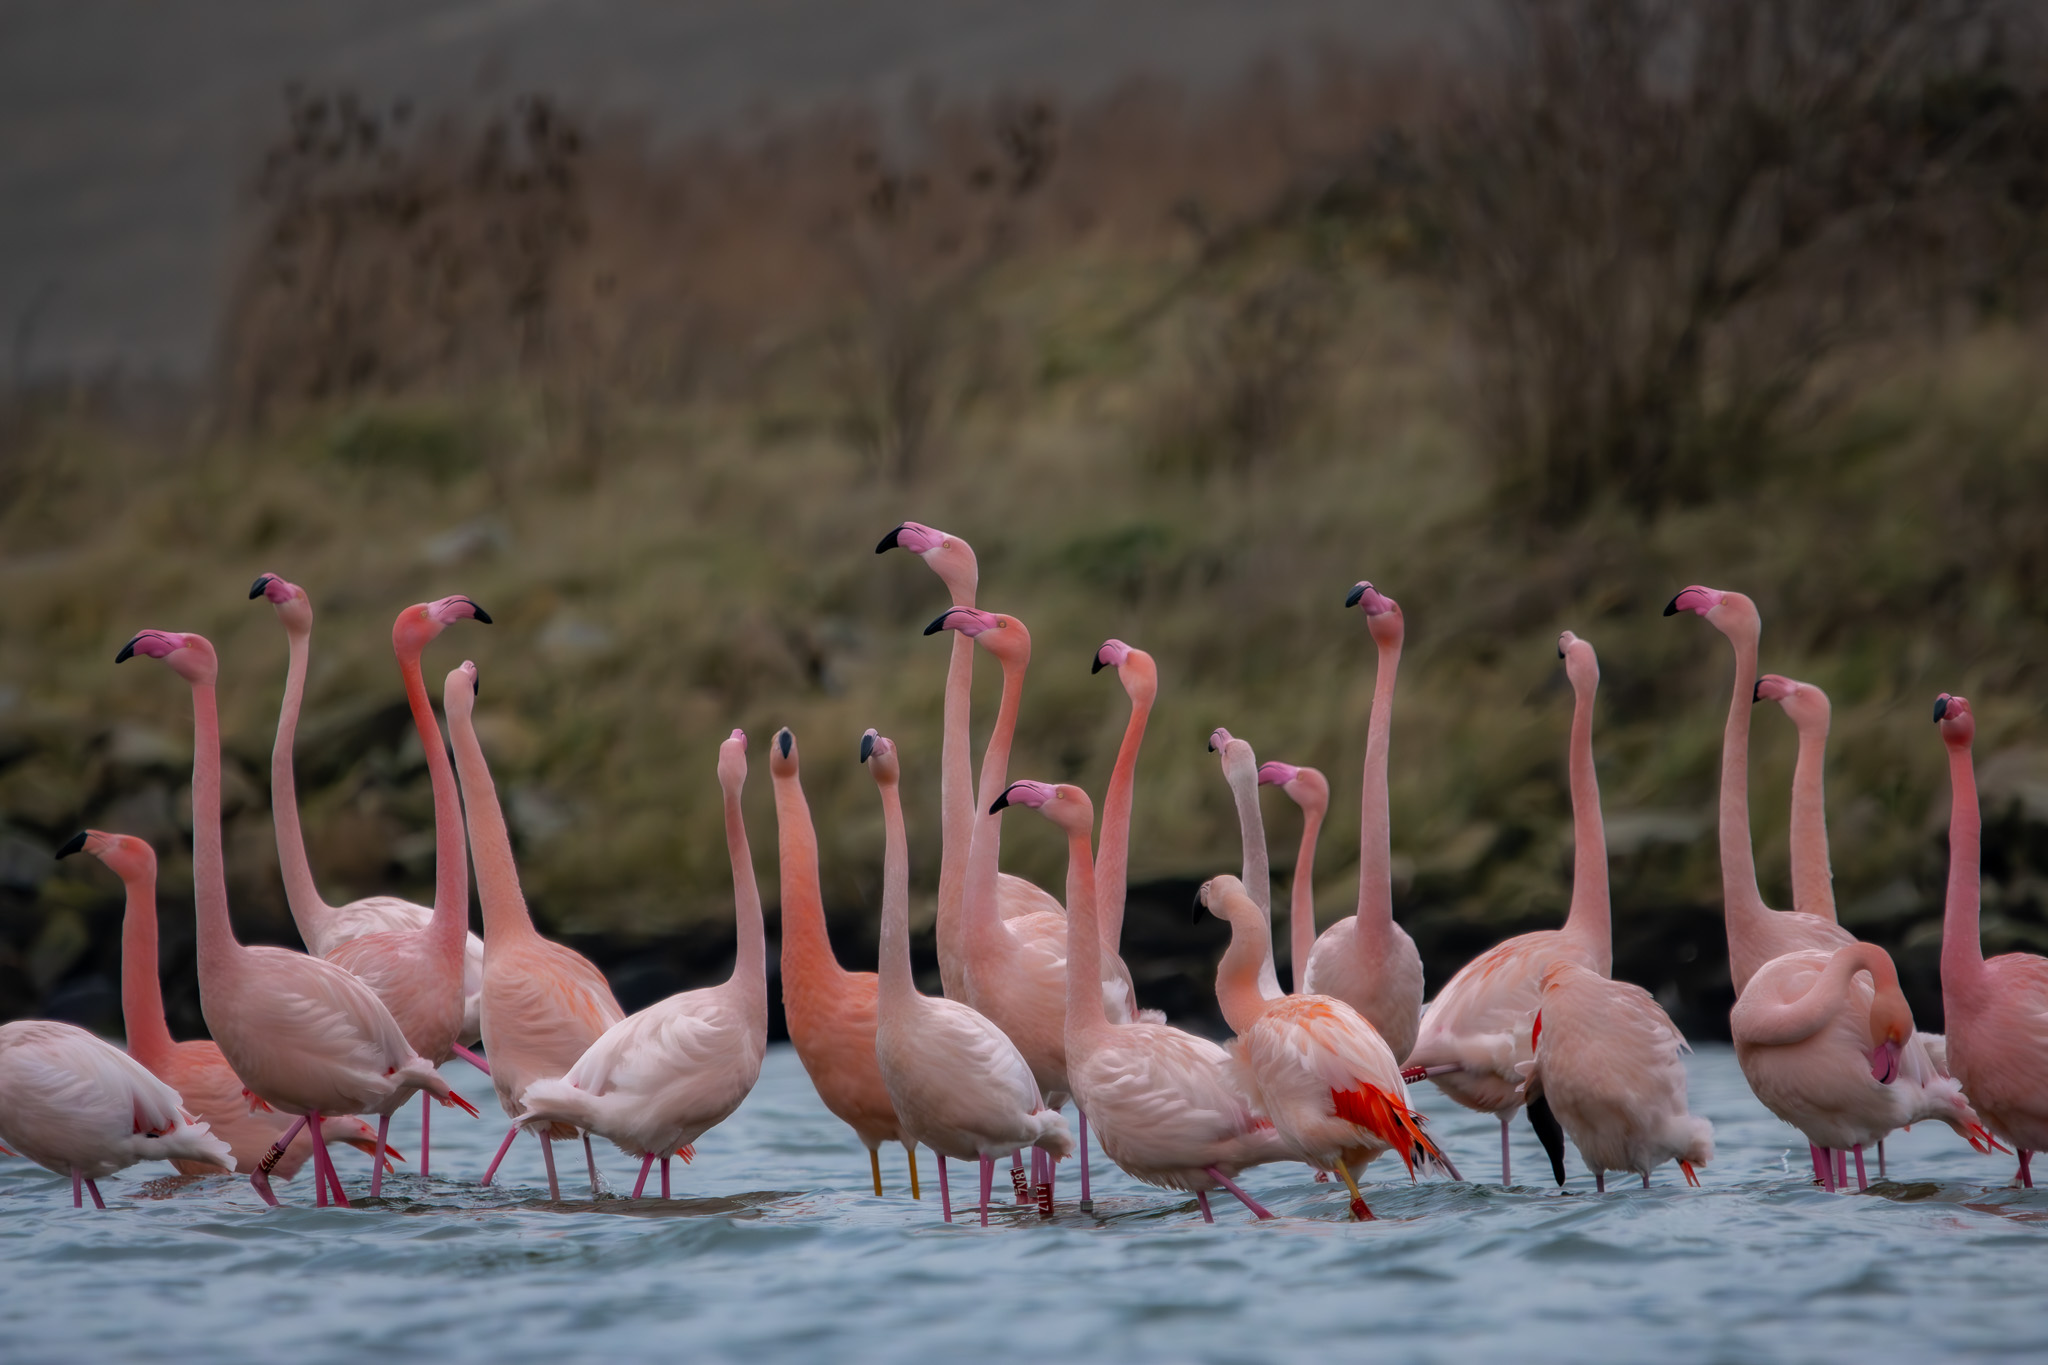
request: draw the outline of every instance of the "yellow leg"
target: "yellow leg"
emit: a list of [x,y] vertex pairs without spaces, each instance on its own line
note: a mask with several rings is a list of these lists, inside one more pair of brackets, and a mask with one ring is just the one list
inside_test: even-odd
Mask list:
[[1351,1211],[1357,1221],[1372,1221],[1373,1216],[1364,1201],[1357,1185],[1346,1165],[1339,1157],[1336,1163],[1337,1169],[1352,1197]]
[[921,1195],[916,1157],[916,1146],[912,1144],[906,1144],[906,1150],[908,1158],[911,1189],[913,1199],[921,1199]]
[[879,1148],[871,1148],[870,1152],[872,1177],[875,1196],[879,1198],[883,1195],[882,1179],[879,1161]]

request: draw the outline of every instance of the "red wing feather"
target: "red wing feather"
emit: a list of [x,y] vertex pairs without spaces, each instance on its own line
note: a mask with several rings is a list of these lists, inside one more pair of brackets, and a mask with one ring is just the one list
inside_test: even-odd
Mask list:
[[1367,1083],[1361,1083],[1354,1090],[1331,1090],[1335,1116],[1367,1129],[1401,1156],[1412,1178],[1416,1157],[1420,1154],[1440,1163],[1444,1161],[1442,1153],[1420,1127],[1419,1117],[1381,1090]]

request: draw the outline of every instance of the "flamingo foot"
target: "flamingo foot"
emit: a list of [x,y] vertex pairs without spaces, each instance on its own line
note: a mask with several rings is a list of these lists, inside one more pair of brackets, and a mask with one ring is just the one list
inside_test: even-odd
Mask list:
[[1269,1220],[1274,1216],[1249,1196],[1229,1177],[1221,1172],[1216,1166],[1206,1168],[1205,1173],[1236,1197],[1259,1220]]

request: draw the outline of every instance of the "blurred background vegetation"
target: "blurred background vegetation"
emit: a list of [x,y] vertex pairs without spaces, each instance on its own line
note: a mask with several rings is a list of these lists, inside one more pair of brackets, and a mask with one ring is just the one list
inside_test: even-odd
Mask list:
[[[783,723],[801,738],[835,934],[850,965],[872,960],[881,822],[855,742],[873,724],[903,747],[920,914],[936,883],[938,721],[947,647],[919,633],[947,599],[922,564],[871,547],[905,517],[966,536],[982,562],[981,605],[1022,617],[1036,644],[1012,774],[1103,785],[1128,711],[1120,688],[1085,665],[1111,634],[1157,656],[1162,690],[1140,770],[1128,954],[1147,1003],[1201,1021],[1220,930],[1185,923],[1191,885],[1237,864],[1235,817],[1205,736],[1225,724],[1266,757],[1321,766],[1336,794],[1314,872],[1323,923],[1355,904],[1357,781],[1374,652],[1344,593],[1365,577],[1402,602],[1409,628],[1391,755],[1397,915],[1422,945],[1432,987],[1492,940],[1560,920],[1571,873],[1559,628],[1589,637],[1604,666],[1596,740],[1614,882],[1618,973],[1651,987],[1694,1035],[1724,1036],[1727,986],[1713,815],[1730,661],[1722,636],[1661,607],[1691,581],[1749,592],[1764,612],[1763,668],[1822,685],[1834,699],[1829,821],[1843,922],[1896,952],[1922,1025],[1935,1028],[1948,788],[1928,705],[1939,690],[1968,693],[1980,717],[1988,948],[2048,949],[2048,743],[2036,694],[2048,656],[2048,413],[2042,412],[2048,127],[2040,38],[2023,11],[1978,0],[1509,0],[1456,59],[1262,64],[1221,92],[1137,81],[1085,100],[1018,94],[837,107],[666,141],[622,111],[535,93],[442,105],[294,86],[249,182],[245,228],[211,371],[195,391],[91,377],[15,378],[0,401],[0,1012],[116,1021],[118,886],[101,868],[53,864],[50,849],[86,824],[149,836],[159,848],[174,1028],[198,1033],[189,938],[189,710],[182,685],[111,657],[142,626],[201,630],[221,649],[231,892],[244,936],[292,943],[268,818],[268,758],[285,663],[281,628],[246,585],[267,570],[306,586],[318,611],[298,770],[314,869],[329,897],[431,892],[431,801],[387,641],[398,608],[455,591],[477,597],[498,624],[454,629],[428,652],[429,688],[466,656],[482,668],[480,720],[538,920],[605,963],[629,1008],[728,970],[731,898],[713,774],[717,742],[736,724],[753,736],[752,835],[774,921],[774,833],[762,744]],[[1766,706],[1752,740],[1754,832],[1767,900],[1786,905],[1791,723]],[[1064,853],[1052,830],[1011,822],[1005,866],[1057,889]],[[1265,798],[1281,890],[1300,826],[1291,804]],[[977,744],[994,710],[995,668],[977,675]]]

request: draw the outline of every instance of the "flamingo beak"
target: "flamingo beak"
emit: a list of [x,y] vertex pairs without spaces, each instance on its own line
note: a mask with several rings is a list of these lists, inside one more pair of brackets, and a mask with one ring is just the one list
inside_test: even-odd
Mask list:
[[1897,1042],[1887,1041],[1869,1053],[1871,1076],[1882,1084],[1890,1085],[1899,1073],[1900,1046]]
[[1933,720],[1938,724],[1945,716],[1951,699],[1949,694],[1941,694],[1933,705]]
[[275,575],[268,573],[264,573],[256,578],[249,591],[249,599],[254,600],[264,595],[264,591],[268,583],[272,581]]
[[61,847],[57,851],[55,857],[60,860],[69,856],[83,851],[89,836],[89,832],[82,831],[76,834]]
[[863,734],[860,746],[860,760],[864,765],[874,752],[877,731],[871,728]]
[[[789,727],[784,727],[776,734],[776,742],[784,758],[789,757],[793,746],[793,735]],[[864,741],[864,751],[866,746]]]
[[899,546],[899,535],[905,527],[899,525],[884,536],[877,545],[874,552],[879,555]]

